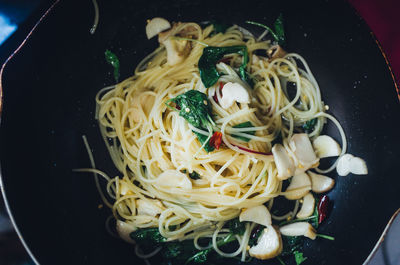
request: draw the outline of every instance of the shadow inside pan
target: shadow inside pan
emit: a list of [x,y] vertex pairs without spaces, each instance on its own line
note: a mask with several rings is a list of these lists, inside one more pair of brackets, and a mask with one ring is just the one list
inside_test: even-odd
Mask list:
[[[94,97],[99,89],[113,83],[111,70],[104,59],[104,50],[111,49],[120,57],[122,79],[130,76],[139,61],[158,46],[156,40],[147,41],[144,30],[146,19],[157,16],[165,17],[171,21],[201,21],[216,19],[239,23],[249,19],[270,24],[281,11],[285,16],[289,51],[297,52],[307,60],[321,88],[323,98],[330,107],[330,111],[341,123],[349,140],[349,152],[364,158],[367,162],[370,173],[366,176],[337,177],[335,172],[329,176],[336,178],[336,187],[330,194],[334,208],[328,220],[320,228],[320,233],[335,236],[335,241],[316,240],[307,242],[304,251],[310,264],[361,264],[371,251],[390,216],[400,204],[397,190],[400,185],[396,165],[400,152],[399,129],[395,126],[400,110],[394,84],[385,61],[368,29],[363,22],[344,1],[307,1],[270,3],[263,1],[232,2],[228,1],[200,1],[194,2],[176,1],[145,1],[139,5],[128,0],[112,1],[99,1],[100,23],[94,36],[89,33],[94,14],[91,1],[60,1],[44,20],[24,46],[6,66],[3,77],[4,104],[2,113],[0,146],[3,184],[10,210],[25,241],[35,257],[42,264],[126,264],[136,260],[133,247],[109,235],[104,227],[111,210],[98,207],[101,202],[90,174],[73,173],[72,169],[90,166],[81,135],[86,135],[92,148],[98,168],[112,176],[119,175],[109,158],[94,118],[95,104]],[[327,126],[327,132],[334,137],[338,135],[334,126]],[[256,265],[262,261],[253,261]]]

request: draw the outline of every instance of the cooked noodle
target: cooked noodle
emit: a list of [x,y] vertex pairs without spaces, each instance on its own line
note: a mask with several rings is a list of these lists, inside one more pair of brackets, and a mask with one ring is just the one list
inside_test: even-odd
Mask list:
[[[171,240],[194,239],[194,245],[200,250],[212,245],[217,253],[226,257],[240,256],[243,262],[246,258],[246,249],[254,224],[246,224],[246,231],[242,236],[236,235],[237,248],[229,254],[219,249],[217,241],[229,232],[224,227],[225,222],[238,216],[241,209],[263,204],[282,194],[282,187],[272,155],[267,155],[271,150],[273,140],[281,133],[284,145],[289,151],[289,139],[303,123],[316,118],[317,124],[309,137],[319,136],[327,117],[339,127],[343,144],[342,155],[346,150],[346,140],[340,124],[331,116],[325,113],[325,106],[321,99],[319,87],[306,62],[300,55],[293,53],[271,60],[258,54],[265,54],[271,45],[269,41],[256,40],[248,34],[243,39],[243,33],[236,26],[229,28],[225,34],[212,34],[213,26],[203,29],[196,23],[183,23],[174,28],[172,35],[184,31],[196,41],[191,41],[191,51],[184,61],[171,67],[167,62],[167,51],[161,46],[139,63],[133,76],[114,86],[101,90],[96,98],[100,130],[112,159],[122,176],[109,180],[108,190],[116,199],[112,207],[115,218],[129,223],[138,228],[158,227],[161,235]],[[218,82],[237,82],[246,87],[252,100],[249,104],[234,104],[225,110],[215,101],[214,94],[220,102],[219,83],[207,89],[201,81],[197,64],[204,48],[203,43],[212,46],[223,46],[246,45],[250,60],[246,68],[255,82],[253,89],[238,76],[234,69],[241,63],[241,56],[233,54],[229,63],[217,63],[217,70],[223,74]],[[167,107],[166,102],[189,90],[197,90],[207,94],[216,128],[221,132],[224,148],[207,153],[193,132],[206,136],[210,135],[209,131],[200,129],[188,124],[177,112]],[[192,187],[170,186],[160,182],[160,175],[168,170],[176,175],[197,172],[201,177],[195,180],[189,179]],[[139,213],[138,208],[139,201],[158,206],[159,213],[152,215]],[[290,99],[286,90],[288,82],[295,83],[296,95]],[[297,201],[295,209],[284,216],[273,218],[280,220],[295,216],[299,206]],[[249,128],[234,128],[234,126],[249,120],[254,127]],[[211,238],[209,246],[201,246],[198,242],[199,238]],[[249,143],[239,139],[233,135],[249,138]],[[145,259],[153,255],[144,255],[137,250]],[[96,174],[101,174],[94,170],[89,170]]]

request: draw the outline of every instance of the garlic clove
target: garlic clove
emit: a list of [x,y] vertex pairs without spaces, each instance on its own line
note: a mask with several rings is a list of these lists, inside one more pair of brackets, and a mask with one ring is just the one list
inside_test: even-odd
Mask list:
[[155,184],[161,187],[170,187],[186,189],[191,189],[192,187],[192,183],[185,173],[184,175],[182,172],[175,170],[167,170],[160,174],[156,180]]
[[324,175],[317,174],[313,172],[309,171],[307,171],[307,173],[309,176],[311,180],[312,186],[312,191],[316,193],[323,193],[328,191],[332,189],[335,183],[334,179],[331,178]]
[[170,22],[163,18],[157,17],[152,19],[147,23],[146,28],[146,34],[148,39],[150,39],[157,35],[157,34],[170,28],[171,26]]
[[309,138],[307,134],[303,133],[301,134],[294,134],[291,138],[289,142],[289,145],[294,154],[298,161],[298,167],[306,169],[317,166],[319,162],[319,160],[316,156],[314,150],[312,146]]
[[156,216],[159,214],[161,214],[164,209],[164,208],[162,204],[159,200],[155,199],[138,199],[137,201],[136,199],[137,211],[137,215],[142,215],[155,217]]
[[261,235],[258,240],[257,244],[253,246],[249,249],[249,255],[258,259],[264,260],[273,258],[277,256],[282,252],[283,246],[282,239],[279,230],[272,226],[273,225],[268,225],[263,231]]
[[292,160],[287,153],[285,148],[280,144],[275,144],[272,149],[272,153],[274,158],[275,164],[277,168],[278,172],[278,179],[283,180],[287,179],[293,175],[295,171],[295,167],[293,162]]
[[313,145],[316,155],[320,158],[332,157],[339,156],[341,152],[341,148],[339,144],[331,137],[326,135],[320,135],[313,141]]
[[354,156],[350,154],[345,154],[340,157],[339,156],[338,162],[336,168],[338,175],[343,176],[345,176],[349,174],[350,172],[350,162],[353,158]]
[[313,240],[316,238],[316,232],[315,230],[310,223],[306,222],[298,222],[290,224],[280,227],[280,231],[282,235],[289,236],[304,236],[309,238]]
[[314,211],[315,207],[315,201],[314,196],[310,193],[306,193],[308,194],[303,197],[303,202],[300,210],[297,214],[296,217],[300,219],[302,218],[306,218],[312,215]]
[[362,159],[358,157],[353,157],[350,162],[350,172],[357,175],[364,175],[368,174],[368,170],[366,164],[366,162]]
[[172,66],[181,63],[186,57],[189,53],[191,48],[190,47],[190,43],[186,40],[176,40],[169,38],[162,43],[166,46],[165,47],[167,52],[167,63]]
[[249,94],[246,88],[244,88],[241,84],[237,83],[228,82],[223,86],[222,91],[222,97],[220,101],[219,102],[222,108],[227,109],[232,106],[235,102],[244,103],[250,103],[250,99]]
[[132,244],[135,244],[135,241],[130,237],[130,233],[131,233],[137,230],[137,228],[134,224],[126,222],[119,220],[117,220],[116,225],[116,229],[119,236],[125,241]]
[[290,200],[296,200],[301,198],[305,196],[311,189],[311,182],[309,176],[305,173],[301,173],[301,174],[293,176],[289,186],[288,187],[284,193],[286,198]]
[[239,216],[239,220],[240,222],[247,221],[257,223],[262,225],[265,226],[271,225],[272,223],[271,215],[269,211],[266,206],[262,205],[261,205],[249,208],[242,210],[242,211]]

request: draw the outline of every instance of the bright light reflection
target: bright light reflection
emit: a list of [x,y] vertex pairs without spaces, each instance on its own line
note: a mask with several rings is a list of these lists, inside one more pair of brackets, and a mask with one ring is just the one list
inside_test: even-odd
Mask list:
[[3,14],[0,13],[0,45],[17,29],[17,25],[10,22],[9,18]]

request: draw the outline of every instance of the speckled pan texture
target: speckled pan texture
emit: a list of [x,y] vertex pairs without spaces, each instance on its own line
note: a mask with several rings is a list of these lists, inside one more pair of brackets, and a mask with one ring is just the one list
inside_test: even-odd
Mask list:
[[[159,45],[156,40],[147,41],[145,33],[146,19],[161,16],[173,21],[201,21],[216,19],[231,23],[241,23],[247,19],[271,24],[282,11],[286,20],[287,50],[299,53],[307,60],[321,88],[324,101],[330,106],[329,112],[340,121],[348,137],[349,152],[365,159],[369,169],[369,175],[338,177],[334,172],[330,176],[336,179],[336,187],[329,195],[334,202],[333,211],[318,232],[335,236],[335,241],[319,239],[307,243],[303,250],[308,259],[304,264],[361,264],[373,248],[390,217],[400,205],[398,162],[400,155],[399,120],[400,106],[395,86],[387,64],[370,31],[363,21],[345,1],[165,1],[99,0],[100,22],[94,36],[89,33],[94,17],[92,1],[61,0],[42,21],[25,44],[4,68],[2,79],[3,100],[0,134],[0,155],[3,190],[17,226],[28,247],[38,262],[43,265],[60,264],[141,264],[135,257],[132,246],[110,236],[105,230],[105,220],[110,214],[108,209],[98,209],[100,201],[91,175],[73,173],[72,169],[90,166],[81,135],[86,135],[93,149],[97,167],[113,176],[117,173],[107,154],[94,118],[95,104],[94,97],[99,89],[114,82],[111,71],[104,58],[104,51],[111,48],[120,58],[122,79],[130,76],[138,62]],[[327,125],[326,132],[338,139],[338,133],[333,125]],[[277,261],[253,261],[253,264],[273,264]]]

